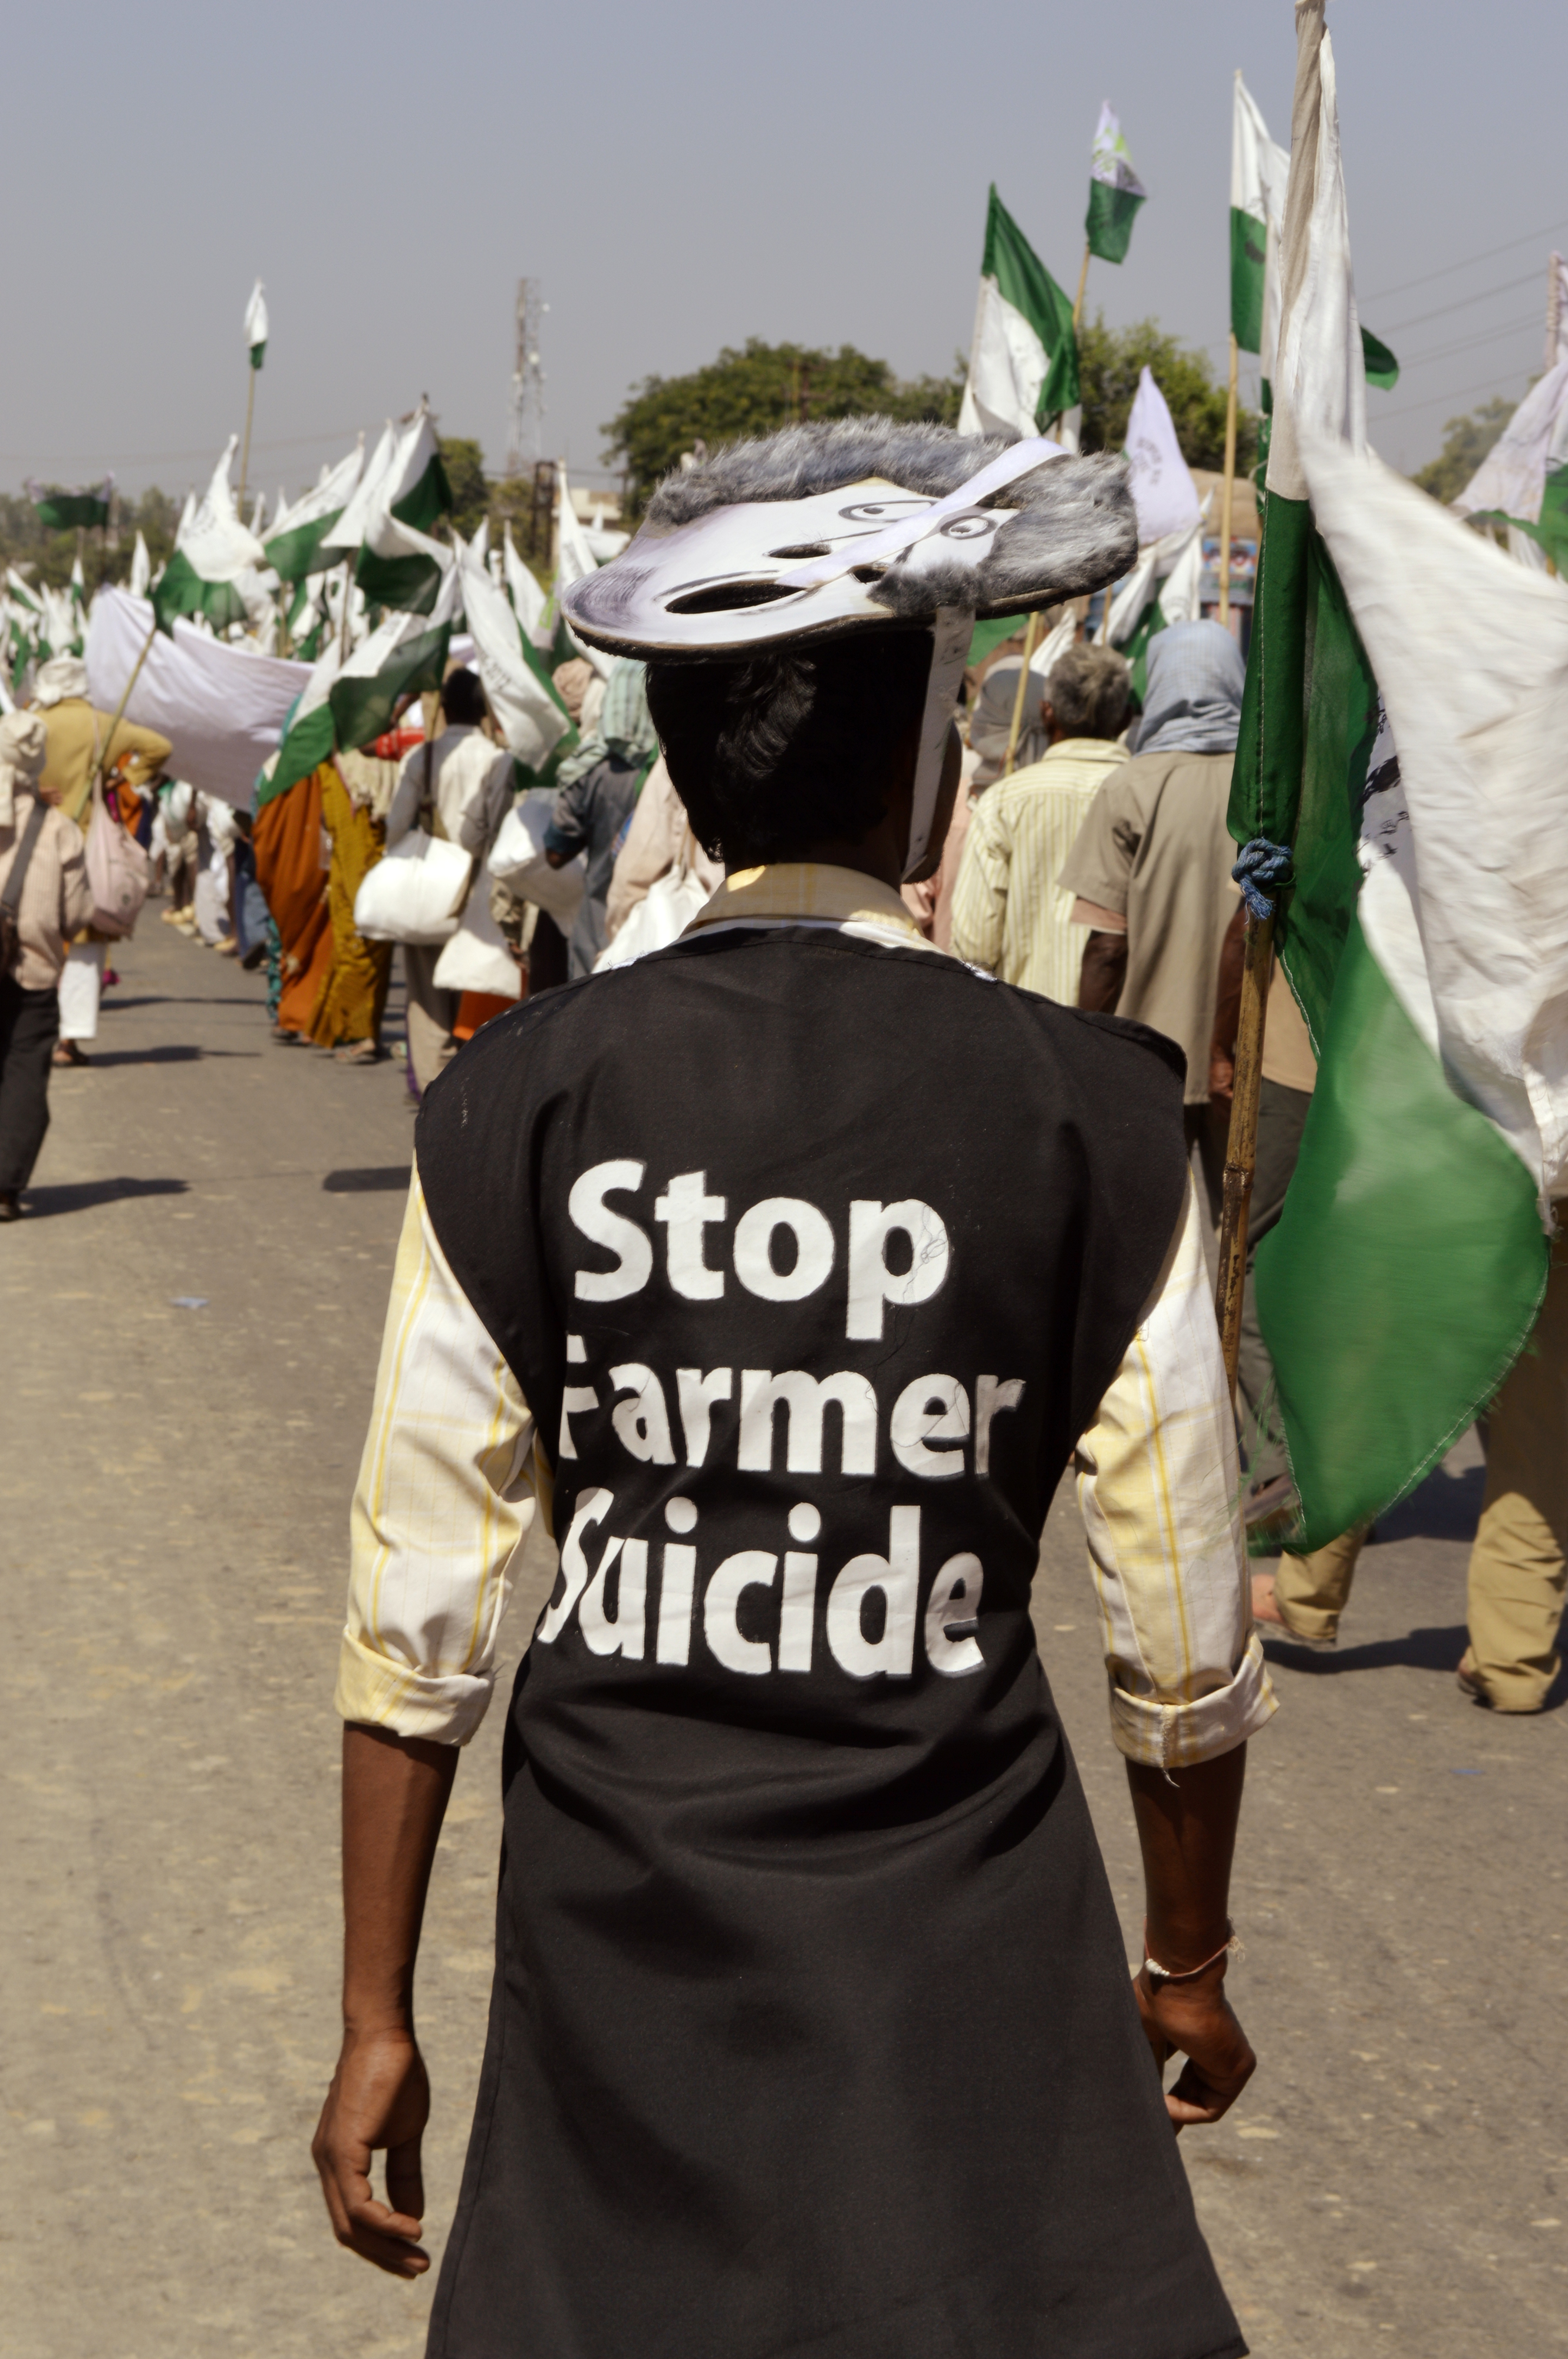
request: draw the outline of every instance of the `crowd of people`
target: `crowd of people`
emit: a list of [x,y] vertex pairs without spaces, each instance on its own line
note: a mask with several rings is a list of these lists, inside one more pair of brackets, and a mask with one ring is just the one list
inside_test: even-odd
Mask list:
[[[408,1090],[416,1101],[475,1030],[532,992],[590,973],[661,879],[687,879],[683,917],[719,886],[724,867],[695,835],[658,745],[640,662],[564,661],[554,679],[580,741],[551,788],[534,791],[533,873],[568,872],[543,907],[527,875],[492,873],[492,857],[514,799],[514,771],[475,672],[461,664],[372,745],[340,753],[276,798],[264,771],[249,813],[182,781],[168,738],[93,707],[81,660],[66,655],[41,667],[31,704],[0,722],[0,893],[19,875],[0,997],[0,1220],[16,1220],[47,1130],[49,1067],[88,1064],[120,926],[95,904],[84,853],[94,818],[143,846],[164,923],[250,971],[265,963],[273,1038],[357,1067],[379,1062],[395,957],[401,955]],[[1176,1042],[1185,1058],[1184,1126],[1214,1227],[1219,1217],[1244,919],[1226,815],[1245,671],[1235,636],[1212,621],[1176,625],[1152,638],[1141,702],[1125,657],[1093,639],[1087,599],[1078,640],[1018,693],[1023,653],[1016,641],[993,650],[966,680],[964,781],[933,877],[902,894],[924,938],[972,965],[1057,1003],[1130,1016]],[[1555,1438],[1564,1353],[1536,1349],[1501,1394],[1488,1428],[1495,1473],[1470,1572],[1471,1645],[1457,1677],[1471,1697],[1506,1710],[1539,1710],[1556,1675],[1563,1581]],[[1251,1255],[1280,1217],[1316,1080],[1312,1043],[1292,992],[1269,993],[1237,1405],[1254,1548],[1291,1527],[1294,1496],[1251,1284]],[[371,868],[417,828],[459,846],[471,862],[465,905],[497,951],[489,991],[439,982],[440,945],[366,938],[354,922],[359,889]],[[1254,1581],[1253,1611],[1267,1633],[1311,1647],[1335,1643],[1368,1528],[1303,1556],[1287,1554]],[[662,916],[638,949],[673,938],[674,921]],[[29,845],[33,810],[49,816]]]
[[[52,658],[0,735],[0,1219],[16,1220],[45,1136],[50,1066],[90,1066],[109,962],[148,897],[191,942],[265,974],[273,1040],[355,1069],[400,1055],[419,1116],[416,1169],[360,1495],[341,1682],[350,1890],[381,1891],[349,1925],[349,1980],[373,2011],[401,1976],[459,1747],[488,1703],[501,1607],[536,1507],[553,1526],[561,1575],[518,1684],[522,1759],[507,1804],[520,1899],[503,1883],[502,1982],[493,2104],[529,2113],[587,2219],[604,2196],[568,2124],[583,2088],[608,2073],[625,2113],[711,2143],[693,2062],[732,2079],[733,2042],[675,2035],[650,1995],[698,1919],[777,1984],[758,2002],[811,2021],[805,2050],[759,2021],[747,2053],[856,2058],[855,1997],[879,1977],[963,1970],[938,1923],[1014,1960],[962,2034],[990,2092],[980,2120],[949,2075],[911,2150],[912,2201],[923,2151],[1021,2158],[1042,2104],[1078,2114],[1118,2089],[1113,2175],[1136,2184],[1164,2257],[1125,2294],[1134,2324],[1167,2281],[1215,2350],[1226,2307],[1144,2118],[1217,2119],[1254,2061],[1220,1989],[1231,1940],[1226,1897],[1246,1743],[1275,1709],[1262,1644],[1333,1645],[1368,1529],[1291,1554],[1297,1504],[1251,1287],[1251,1252],[1280,1219],[1317,1082],[1312,1037],[1281,975],[1269,989],[1238,1385],[1232,1404],[1210,1303],[1236,1060],[1245,917],[1227,819],[1246,675],[1236,636],[1206,619],[1157,630],[1138,675],[1096,625],[1132,538],[1124,484],[1103,462],[1072,460],[1041,475],[1093,498],[1096,571],[1054,613],[1048,664],[1014,639],[950,679],[957,726],[930,732],[942,626],[824,636],[766,610],[718,664],[696,625],[683,662],[626,622],[650,575],[565,600],[588,648],[553,674],[576,734],[549,787],[522,786],[477,672],[459,661],[382,736],[279,784],[270,763],[243,812],[179,777],[179,747],[94,705],[79,658]],[[1054,1721],[1022,1680],[1034,1545],[1058,1473],[1071,1460],[1105,1620],[1114,1734],[1129,1762],[1151,1909],[1135,2013],[1082,1978],[1115,1931],[1084,1884],[1087,1823],[1052,1765]],[[1560,1669],[1568,1345],[1560,1288],[1489,1414],[1487,1500],[1471,1563],[1464,1694],[1500,1713],[1541,1711]],[[400,2274],[418,2273],[416,2206],[371,2197],[371,2150],[395,2147],[413,2041],[377,2065],[347,2042],[316,2151],[341,2238]],[[784,1840],[728,1767],[737,1674],[770,1698],[734,1759],[784,1784],[812,1754],[814,1857],[887,1879],[886,1918],[870,1931],[822,1882],[794,1921],[715,1863]],[[550,2169],[507,2135],[477,2144],[439,2312],[448,2321],[530,2300],[522,2262],[485,2212],[541,2213]],[[614,2346],[666,2280],[630,2206],[611,2286],[535,2237],[530,2264]],[[1039,2032],[1042,1988],[1017,1962],[1017,1891],[1028,1878],[1042,1912],[1071,1904],[1050,2006],[1087,2009],[1095,2073]],[[809,495],[795,533],[722,452],[666,486],[665,523],[702,533],[706,500],[821,557]],[[729,2182],[807,2242],[825,2234],[777,2126],[753,2153],[725,2152]],[[949,1816],[954,1778],[1022,1813],[1005,1892]],[[826,2238],[817,2301],[763,2257],[768,2301],[806,2329],[857,2284],[862,2258]],[[619,1843],[672,1880],[648,1923],[623,1921]],[[910,2059],[898,2045],[847,2069],[911,2119]],[[1127,2058],[1145,2037],[1190,2059],[1162,2112]],[[1059,2183],[1054,2200],[1092,2241],[1111,2217],[1108,2191]],[[892,2230],[876,2299],[891,2316],[920,2246]],[[455,879],[435,923],[403,893],[417,861]],[[677,1712],[636,1682],[689,1669],[698,1621],[707,1652]],[[699,1524],[732,1534],[697,1604]],[[839,2125],[834,2167],[869,2187],[859,2131]],[[922,494],[931,449],[878,427]],[[817,1625],[818,1548],[850,1548]],[[996,2093],[1011,2049],[1031,2059],[1012,2113]],[[729,2290],[720,2336],[752,2332],[751,2294]],[[830,431],[805,451],[832,489],[837,462]],[[820,1305],[842,1266],[841,1336]],[[400,962],[403,1034],[383,1037]],[[776,1582],[776,1623],[742,1598]],[[978,1719],[958,1688],[990,1672]],[[840,1480],[816,1502],[833,1434]],[[649,2035],[617,2049],[611,2016]],[[949,437],[957,481],[979,462]]]

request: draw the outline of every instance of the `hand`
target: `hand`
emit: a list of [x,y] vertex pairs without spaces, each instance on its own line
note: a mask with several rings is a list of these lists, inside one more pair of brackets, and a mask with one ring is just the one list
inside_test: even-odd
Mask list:
[[[429,2112],[429,2087],[424,2063],[411,2032],[346,2033],[338,2065],[311,2147],[337,2241],[392,2274],[411,2278],[428,2271],[429,2256],[418,2244],[424,2202],[419,2146]],[[385,2148],[388,2204],[375,2199],[370,2178],[372,2152]]]
[[1211,1100],[1231,1101],[1234,1090],[1234,1064],[1231,1058],[1216,1049],[1211,1052],[1209,1073],[1209,1093]]
[[1145,1967],[1135,1978],[1134,1990],[1145,2032],[1161,2072],[1172,2050],[1179,2050],[1188,2060],[1173,2089],[1165,2093],[1165,2105],[1177,2135],[1187,2125],[1217,2122],[1234,2103],[1256,2069],[1256,2057],[1224,1993],[1224,1962],[1222,1959],[1195,1981],[1177,1984],[1152,1980]]

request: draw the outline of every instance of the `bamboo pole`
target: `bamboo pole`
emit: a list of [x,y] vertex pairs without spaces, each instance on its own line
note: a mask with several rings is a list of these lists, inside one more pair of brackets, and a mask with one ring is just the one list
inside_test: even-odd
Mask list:
[[248,480],[248,462],[251,441],[256,369],[252,365],[248,371],[247,403],[242,456],[242,469],[238,497],[238,507],[241,522],[243,523],[243,504]]
[[1013,770],[1028,690],[1030,665],[1038,639],[1040,617],[1038,613],[1032,613],[1027,619],[1022,661],[1011,723],[1008,744],[1001,776],[1010,777]]
[[340,656],[346,660],[349,651],[350,613],[351,606],[354,560],[351,558],[344,560],[344,582],[340,627]]
[[1232,1103],[1224,1176],[1216,1306],[1231,1400],[1236,1396],[1245,1283],[1249,1212],[1255,1174],[1261,1054],[1273,951],[1274,913],[1260,921],[1248,919],[1234,1069]]
[[155,621],[124,688],[107,733],[99,766],[99,778],[101,783],[106,782],[111,766],[114,738],[157,632],[155,608]]
[[1234,330],[1229,336],[1229,368],[1220,537],[1218,621],[1228,629],[1230,608],[1230,585],[1238,416],[1238,343]]
[[1073,329],[1076,336],[1080,324],[1085,299],[1091,251],[1089,244],[1086,242],[1077,290],[1073,311]]

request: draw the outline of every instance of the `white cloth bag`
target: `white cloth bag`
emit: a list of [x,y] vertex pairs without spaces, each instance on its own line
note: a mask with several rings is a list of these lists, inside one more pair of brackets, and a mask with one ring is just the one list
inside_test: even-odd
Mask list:
[[454,934],[470,877],[472,860],[460,846],[415,828],[394,844],[364,877],[355,899],[354,928],[367,940],[422,944],[446,943]]
[[473,992],[515,999],[521,996],[521,974],[489,907],[488,888],[481,878],[470,896],[460,924],[440,952],[432,978],[436,987],[459,992]]
[[645,896],[633,908],[622,926],[596,961],[595,973],[623,965],[670,945],[707,905],[710,897],[690,868],[679,864],[654,883]]
[[542,797],[524,796],[506,815],[487,859],[488,872],[520,898],[531,902],[549,915],[563,933],[570,932],[582,901],[585,884],[585,861],[581,853],[559,869],[551,867],[544,853],[544,839],[550,821],[551,804]]

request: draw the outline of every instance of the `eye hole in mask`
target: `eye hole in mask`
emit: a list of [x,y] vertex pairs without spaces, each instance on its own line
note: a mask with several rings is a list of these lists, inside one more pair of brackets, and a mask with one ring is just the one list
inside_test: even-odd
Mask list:
[[729,612],[790,600],[804,594],[795,589],[781,588],[770,582],[732,582],[701,588],[667,601],[666,611],[673,614],[699,614]]

